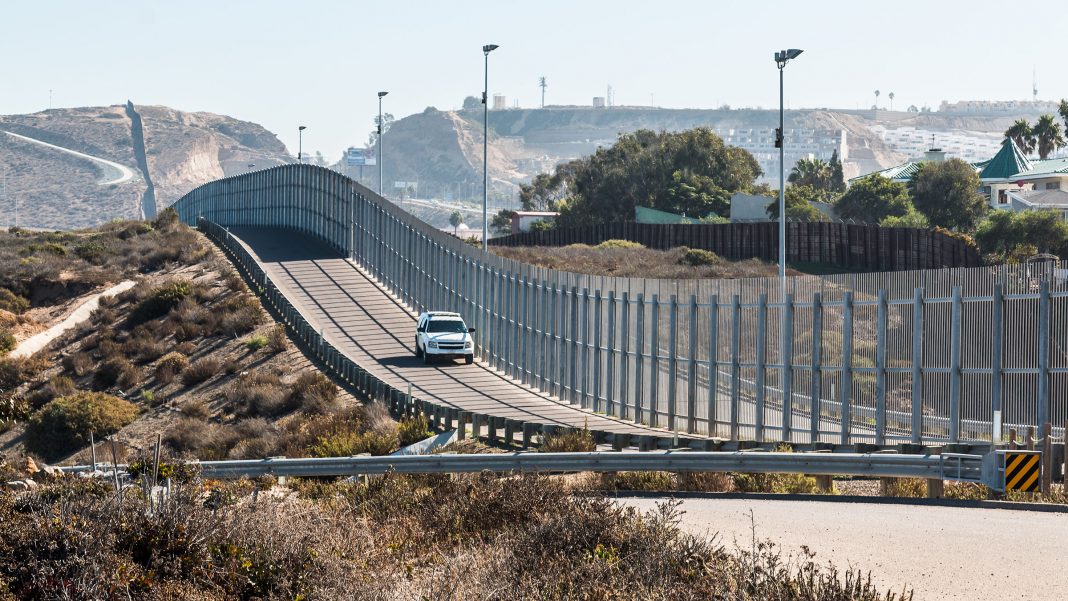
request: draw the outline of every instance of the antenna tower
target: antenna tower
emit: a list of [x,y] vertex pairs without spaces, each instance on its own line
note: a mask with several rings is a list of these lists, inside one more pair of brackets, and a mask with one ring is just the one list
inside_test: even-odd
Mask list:
[[541,76],[539,79],[539,84],[538,84],[541,89],[541,108],[545,108],[545,91],[547,87],[547,81],[545,76]]
[[1037,103],[1037,96],[1038,92],[1037,85],[1036,71],[1033,66],[1033,80],[1032,87],[1033,101]]

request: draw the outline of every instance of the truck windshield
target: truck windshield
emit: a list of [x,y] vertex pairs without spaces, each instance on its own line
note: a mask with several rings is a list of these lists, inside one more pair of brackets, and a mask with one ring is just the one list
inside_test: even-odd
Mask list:
[[430,333],[463,333],[467,331],[464,322],[457,320],[433,320],[428,323],[427,331]]

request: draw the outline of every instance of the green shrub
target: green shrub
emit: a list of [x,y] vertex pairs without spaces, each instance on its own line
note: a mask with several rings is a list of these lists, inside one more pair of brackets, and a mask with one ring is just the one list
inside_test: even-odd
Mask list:
[[318,439],[309,449],[310,455],[314,457],[343,457],[367,453],[376,456],[386,455],[396,450],[399,445],[399,440],[396,432],[382,432],[372,431],[360,432],[353,430],[338,429]]
[[423,440],[433,435],[429,427],[429,422],[425,414],[420,413],[416,416],[403,418],[400,422],[398,428],[398,432],[399,446],[404,447]]
[[591,452],[596,450],[596,443],[592,434],[585,426],[582,430],[574,429],[565,429],[545,438],[542,444],[539,448],[539,452]]
[[213,377],[219,373],[221,368],[221,364],[218,360],[211,358],[203,358],[187,367],[182,373],[182,381],[185,386],[190,387],[195,386]]
[[45,457],[53,458],[66,454],[87,444],[91,433],[101,439],[114,433],[135,420],[138,413],[137,406],[124,400],[107,394],[95,392],[79,392],[71,395],[53,400],[30,418],[26,431],[26,444],[29,449]]
[[673,489],[673,476],[670,472],[648,471],[635,471],[631,472],[620,472],[613,474],[602,474],[602,484],[605,489],[612,490],[663,491]]
[[30,302],[25,298],[16,294],[9,289],[0,287],[0,310],[3,310],[18,314],[22,313],[30,308]]
[[164,316],[173,308],[178,306],[181,301],[192,293],[192,284],[184,280],[176,280],[156,288],[145,298],[138,303],[131,312],[129,318],[129,323],[134,325]]
[[328,378],[318,371],[309,371],[301,374],[291,386],[290,398],[293,406],[300,407],[308,412],[322,414],[329,413],[336,408],[338,400],[337,386]]
[[35,355],[31,357],[10,358],[12,357],[0,358],[0,390],[10,391],[29,381],[42,371],[48,366],[47,361],[41,356]]
[[618,239],[610,239],[596,245],[594,248],[601,250],[614,249],[634,249],[645,248],[642,244],[628,240]]
[[812,494],[818,492],[819,488],[815,478],[801,474],[734,474],[734,487],[738,492],[759,493],[798,494]]
[[266,336],[262,335],[253,335],[246,339],[244,345],[249,352],[255,352],[267,346],[268,344],[268,340]]
[[692,266],[698,266],[707,265],[711,266],[721,264],[725,261],[718,255],[711,251],[700,249],[687,249],[684,255],[680,260],[680,263]]
[[15,348],[17,344],[14,335],[6,329],[0,327],[0,356],[5,355]]
[[171,229],[180,222],[180,218],[176,210],[172,207],[167,207],[167,208],[158,213],[156,218],[151,225],[157,230],[165,231]]
[[77,387],[71,378],[60,375],[52,378],[44,385],[27,397],[27,402],[35,409],[39,408],[56,398],[72,395],[77,391]]
[[926,480],[919,478],[889,478],[887,482],[884,495],[888,497],[921,498],[926,497]]

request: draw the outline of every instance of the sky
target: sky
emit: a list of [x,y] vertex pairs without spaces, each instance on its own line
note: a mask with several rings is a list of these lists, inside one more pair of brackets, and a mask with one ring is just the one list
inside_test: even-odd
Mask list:
[[182,110],[215,112],[259,123],[274,132],[296,154],[298,125],[305,125],[304,150],[336,159],[346,147],[365,143],[378,109],[377,92],[385,89],[384,110],[400,118],[432,106],[444,110],[459,108],[465,96],[480,94],[483,86],[483,43],[501,46],[489,56],[490,94],[501,93],[524,108],[540,105],[539,76],[547,77],[546,103],[588,105],[611,84],[617,105],[654,105],[668,108],[777,107],[779,83],[772,55],[780,48],[800,47],[805,53],[786,67],[787,108],[869,108],[874,102],[873,90],[881,89],[880,106],[886,108],[892,90],[896,109],[964,99],[1030,99],[1033,68],[1037,73],[1040,100],[1068,97],[1061,47],[1068,16],[1059,2],[969,0],[873,2],[859,1],[557,1],[355,1],[193,0],[154,2],[0,0],[0,19],[5,25],[0,41],[0,114],[30,113],[48,108],[51,89],[53,107],[94,106],[124,103],[167,105]]

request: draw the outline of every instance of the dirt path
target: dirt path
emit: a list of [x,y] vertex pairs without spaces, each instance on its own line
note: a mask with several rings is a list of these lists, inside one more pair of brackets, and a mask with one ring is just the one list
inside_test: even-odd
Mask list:
[[41,350],[62,334],[88,319],[93,311],[99,306],[99,300],[102,296],[118,294],[132,287],[136,283],[131,280],[126,280],[101,292],[91,296],[75,309],[64,319],[44,331],[38,333],[31,337],[24,340],[10,353],[10,357],[28,357]]

